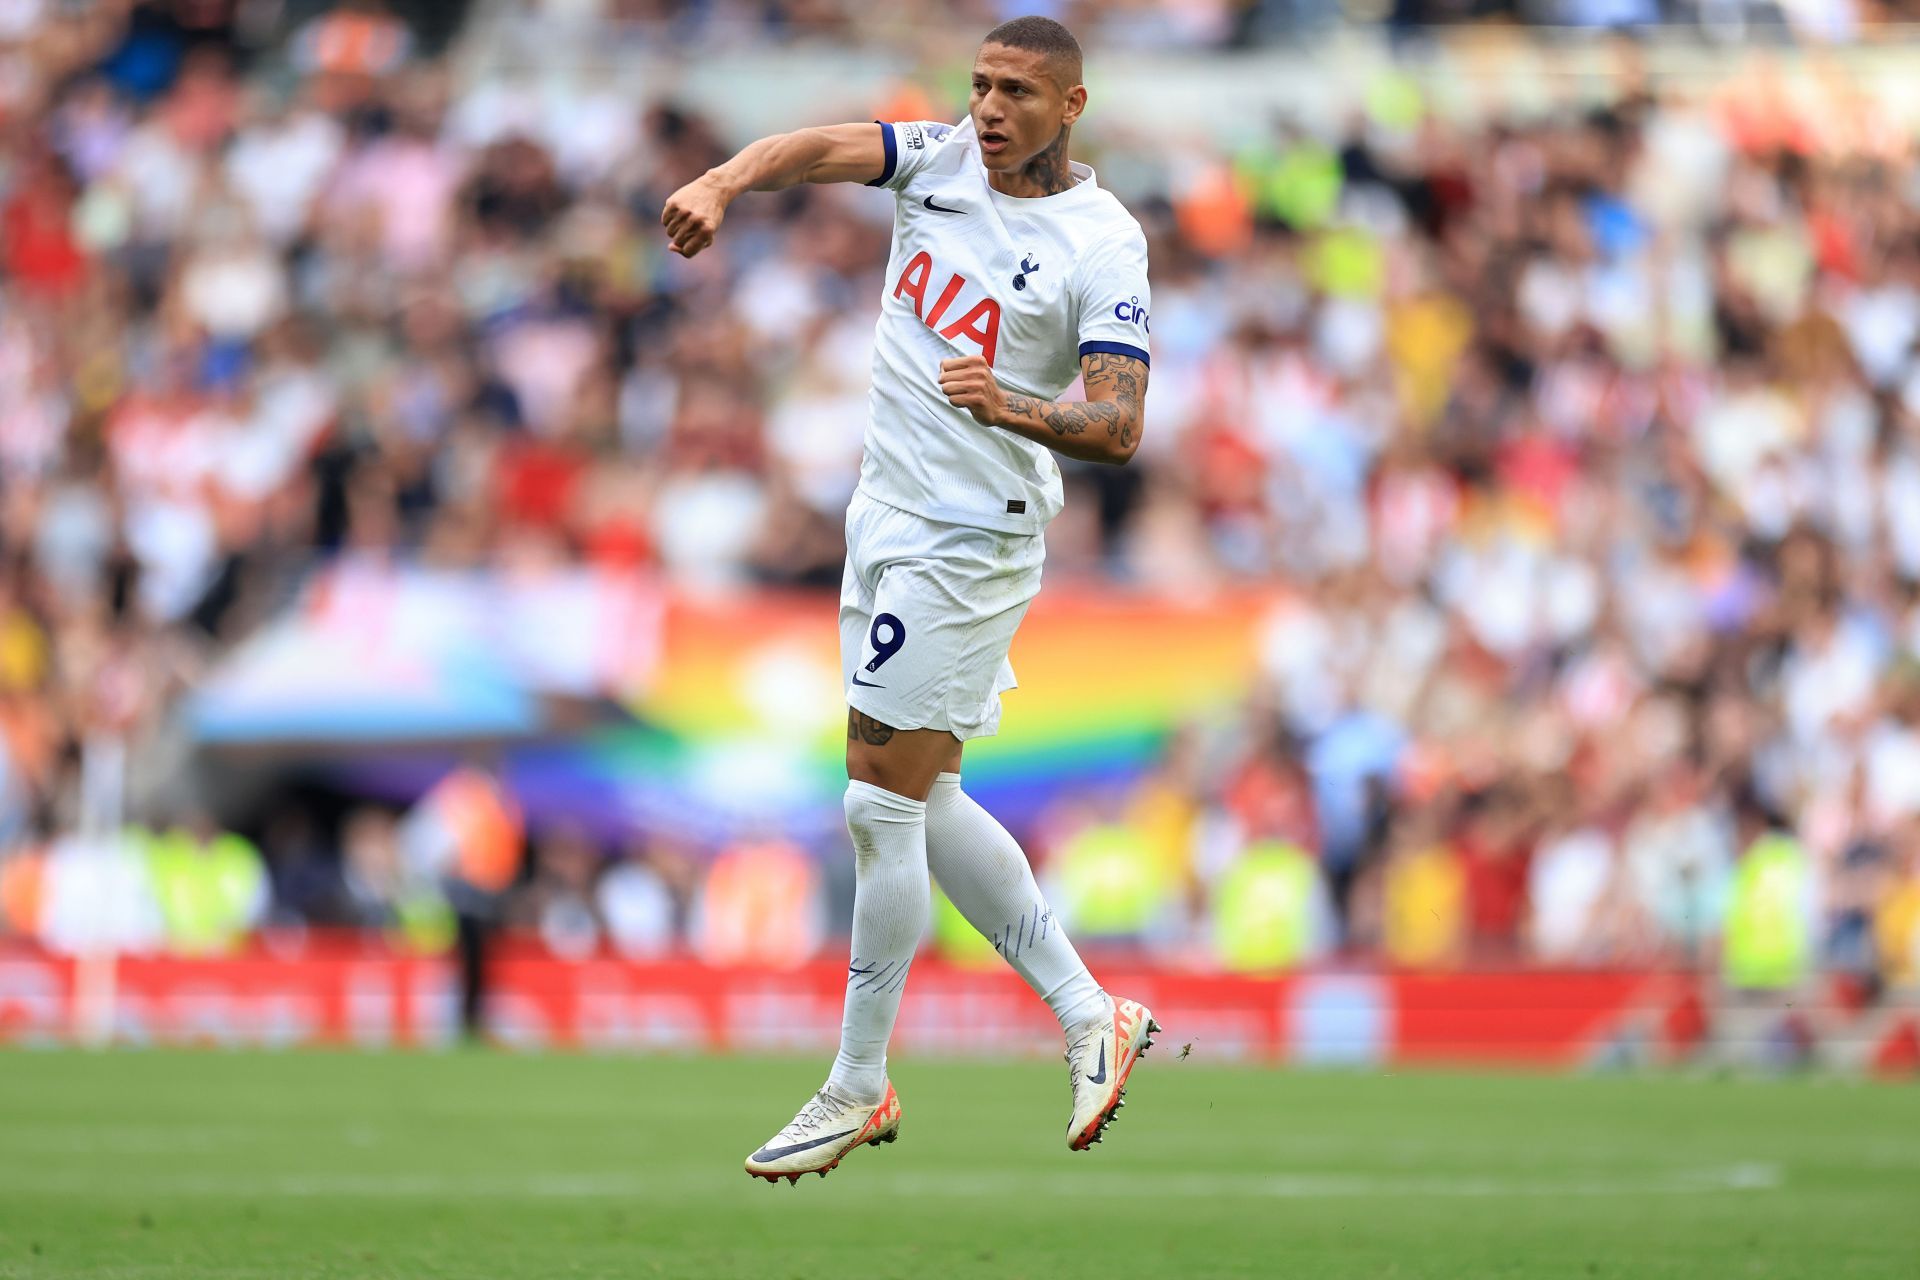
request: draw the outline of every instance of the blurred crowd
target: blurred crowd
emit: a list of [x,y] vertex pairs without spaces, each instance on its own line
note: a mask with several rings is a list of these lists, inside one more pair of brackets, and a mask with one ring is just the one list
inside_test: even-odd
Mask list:
[[1428,28],[1473,24],[1580,29],[1678,28],[1720,43],[1770,42],[1845,43],[1914,21],[1915,0],[1051,0],[1039,4],[1014,0],[910,0],[882,5],[868,0],[758,0],[751,4],[714,0],[691,4],[662,0],[534,0],[516,7],[541,28],[580,23],[626,36],[705,49],[768,40],[891,44],[909,47],[924,42],[928,30],[950,26],[985,30],[1013,16],[1037,12],[1064,22],[1087,44],[1110,49],[1233,49],[1275,44],[1351,24],[1382,24],[1401,37],[1417,41]]
[[[1277,119],[1237,146],[1148,148],[1093,118],[1074,143],[1149,229],[1155,353],[1146,444],[1126,470],[1067,465],[1068,509],[1049,532],[1049,576],[1170,592],[1280,583],[1291,603],[1262,640],[1263,683],[1233,717],[1176,732],[1160,769],[1122,793],[1068,797],[1021,834],[1076,932],[1204,963],[1265,970],[1343,954],[1418,966],[1500,963],[1719,965],[1744,985],[1785,985],[1817,964],[1899,984],[1920,980],[1920,187],[1912,143],[1842,96],[1808,116],[1766,91],[1682,100],[1626,76],[1609,106],[1456,125],[1431,114],[1412,81],[1384,80],[1342,135],[1320,138]],[[656,217],[666,194],[744,144],[672,100],[635,104],[594,78],[539,96],[414,56],[408,25],[373,0],[355,0],[296,28],[272,62],[292,74],[251,74],[223,6],[109,6],[0,27],[0,751],[0,920],[42,934],[61,844],[120,816],[181,689],[286,597],[307,567],[347,550],[483,569],[584,561],[706,588],[837,584],[891,214],[884,193],[811,187],[737,203],[716,248],[689,263],[663,253]],[[532,831],[497,890],[504,916],[572,949],[696,946],[715,959],[782,959],[821,945],[848,898],[837,867],[775,843],[725,850],[600,849],[580,831]],[[150,869],[149,938],[207,950],[270,921],[410,926],[396,816],[367,808],[317,834],[298,813],[225,835],[166,797],[135,806],[123,856]],[[910,85],[878,114],[948,117]]]

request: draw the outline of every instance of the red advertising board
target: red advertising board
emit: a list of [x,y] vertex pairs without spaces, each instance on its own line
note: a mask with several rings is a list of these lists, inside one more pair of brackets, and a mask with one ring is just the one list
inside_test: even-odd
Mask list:
[[[1692,998],[1692,980],[1657,973],[1530,971],[1431,975],[1366,971],[1321,971],[1270,978],[1170,973],[1138,963],[1101,965],[1102,981],[1152,1005],[1174,1044],[1193,1042],[1207,1059],[1315,1063],[1476,1063],[1544,1067],[1577,1065],[1603,1049],[1611,1038]],[[124,957],[94,966],[24,948],[0,946],[0,1043],[63,1042],[91,1017],[126,1043],[436,1045],[455,1034],[456,992],[451,964],[349,939],[322,939],[222,958]],[[513,947],[499,958],[490,1010],[495,1036],[513,1046],[643,1050],[830,1051],[840,1018],[844,966],[828,959],[794,970],[714,969],[680,958],[640,962],[612,957],[569,963],[535,949]],[[896,1036],[902,1053],[995,1054],[1056,1051],[1057,1031],[1044,1007],[1008,971],[959,969],[924,956],[916,964]]]

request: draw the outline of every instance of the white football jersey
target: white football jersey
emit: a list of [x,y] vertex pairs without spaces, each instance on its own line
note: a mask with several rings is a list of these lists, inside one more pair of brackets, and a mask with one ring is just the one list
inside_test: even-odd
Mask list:
[[897,194],[893,239],[877,331],[869,415],[859,487],[878,501],[936,520],[1017,533],[1039,533],[1062,506],[1061,479],[1052,451],[952,406],[939,388],[940,361],[962,355],[983,354],[1002,387],[1053,401],[1073,385],[1083,354],[1114,351],[1148,362],[1148,289],[1146,240],[1137,222],[1084,164],[1070,165],[1078,184],[1051,197],[1009,197],[990,188],[970,117],[957,126],[925,122],[882,123],[886,170],[876,184]]

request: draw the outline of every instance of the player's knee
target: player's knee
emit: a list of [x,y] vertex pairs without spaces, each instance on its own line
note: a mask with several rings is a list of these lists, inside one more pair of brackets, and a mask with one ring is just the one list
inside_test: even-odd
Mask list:
[[864,866],[873,861],[880,849],[894,844],[882,838],[885,830],[924,822],[927,803],[858,779],[850,781],[844,796],[844,808],[848,830],[853,842],[857,866]]
[[879,825],[917,822],[924,816],[925,802],[870,783],[855,780],[850,781],[844,797],[844,808],[849,826],[867,828]]

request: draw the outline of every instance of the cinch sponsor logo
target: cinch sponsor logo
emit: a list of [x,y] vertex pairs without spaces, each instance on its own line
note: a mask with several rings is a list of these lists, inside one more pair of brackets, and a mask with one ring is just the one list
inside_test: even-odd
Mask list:
[[940,324],[954,308],[955,301],[969,282],[957,273],[951,275],[929,310],[926,296],[934,265],[927,251],[919,251],[907,262],[893,291],[893,297],[911,296],[916,317],[947,339],[969,339],[975,343],[990,366],[994,365],[1001,314],[1000,304],[990,296],[982,297],[943,328]]
[[1125,322],[1139,324],[1146,332],[1150,333],[1147,310],[1140,305],[1138,296],[1134,294],[1131,298],[1116,303],[1112,311],[1116,318]]

